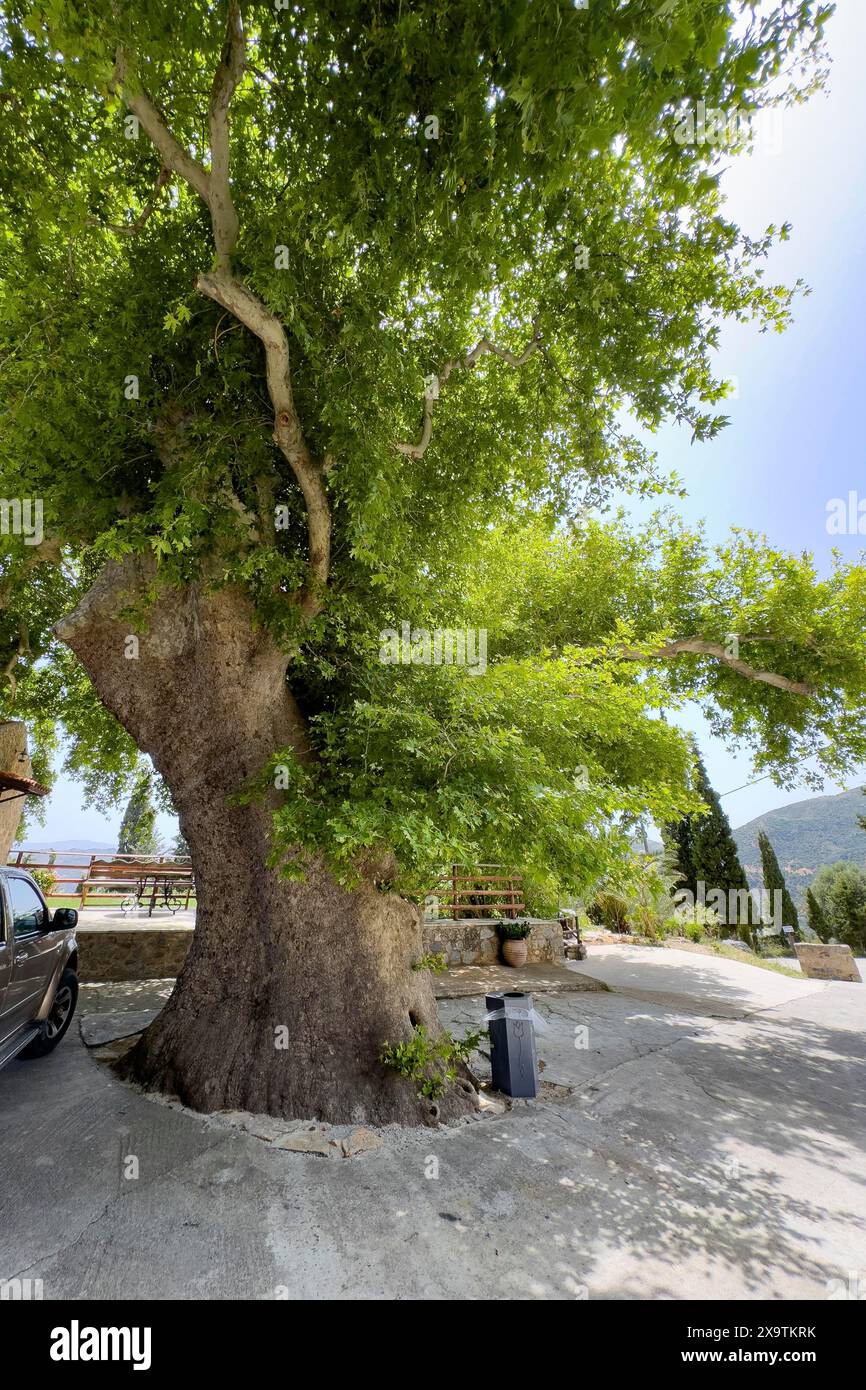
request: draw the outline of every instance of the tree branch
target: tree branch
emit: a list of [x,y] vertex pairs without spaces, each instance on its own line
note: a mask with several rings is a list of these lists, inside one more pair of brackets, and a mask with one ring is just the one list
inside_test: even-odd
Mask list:
[[[524,352],[518,355],[495,344],[485,336],[463,357],[449,360],[441,368],[435,379],[439,390],[444,386],[453,372],[460,369],[473,369],[481,358],[487,355],[493,355],[515,367],[520,367],[538,350],[542,343],[537,318],[533,321],[533,336]],[[429,445],[432,434],[432,416],[437,397],[428,392],[425,396],[421,436],[417,443],[398,443],[394,445],[397,451],[412,459],[422,459]]]
[[[644,661],[659,659],[672,659],[682,654],[705,655],[713,657],[747,679],[766,684],[793,694],[808,697],[817,694],[817,688],[809,683],[795,681],[778,673],[760,670],[729,654],[723,644],[704,640],[697,637],[690,637],[669,642],[649,653],[633,648],[624,647],[616,651],[625,660]],[[770,640],[763,637],[755,640]]]
[[24,575],[41,563],[51,562],[58,563],[61,557],[61,543],[57,537],[45,537],[38,546],[28,547],[23,564],[18,566],[11,565],[9,570],[0,583],[0,612],[9,607],[10,599],[21,582]]
[[88,218],[88,224],[123,236],[134,236],[141,230],[155,209],[164,186],[170,181],[172,170],[162,166],[156,181],[150,198],[141,212],[132,222],[125,224],[116,224],[106,223],[95,217]]
[[[0,581],[0,612],[7,610],[15,593],[20,587],[23,577],[41,563],[59,563],[61,556],[61,543],[57,537],[46,537],[37,546],[29,548],[22,564],[17,566],[13,564]],[[19,660],[31,654],[28,625],[22,617],[19,621],[19,637],[16,647],[0,673],[0,688],[8,680],[10,701],[15,701],[17,686],[15,671]]]
[[111,89],[119,93],[129,109],[136,117],[162,158],[163,166],[177,173],[209,204],[209,179],[204,167],[185,152],[165,124],[157,109],[134,75],[129,72],[128,57],[123,49],[118,49]]
[[305,620],[320,612],[323,586],[327,583],[330,564],[331,518],[322,468],[313,459],[306,444],[292,393],[288,339],[281,322],[232,270],[231,258],[238,236],[239,223],[231,192],[229,110],[231,100],[245,69],[245,42],[239,0],[229,0],[225,42],[212,85],[208,113],[212,165],[208,172],[179,146],[148,96],[129,73],[126,56],[119,50],[114,83],[161,155],[165,166],[179,173],[204,200],[210,212],[216,254],[216,269],[197,278],[197,289],[231,313],[261,341],[265,351],[267,385],[275,416],[273,437],[298,482],[306,502],[309,550],[307,582],[296,598]]
[[4,682],[8,680],[10,699],[10,703],[15,701],[17,690],[17,680],[15,672],[19,660],[30,654],[29,631],[26,623],[22,619],[19,624],[19,636],[17,645],[12,654],[0,673],[0,688]]
[[309,580],[299,600],[305,617],[314,617],[321,607],[320,587],[327,582],[330,563],[331,518],[322,468],[314,461],[305,442],[294,402],[291,380],[288,341],[282,322],[244,285],[229,273],[214,272],[197,276],[197,288],[230,312],[261,341],[265,351],[268,392],[275,411],[274,440],[289,464],[301,488],[307,508],[309,552]]
[[237,241],[239,224],[230,189],[229,173],[230,167],[229,108],[232,97],[243,75],[245,63],[245,47],[243,26],[238,1],[229,0],[226,36],[220,62],[214,75],[209,106],[209,123],[211,158],[208,199],[219,266],[228,270],[231,256]]

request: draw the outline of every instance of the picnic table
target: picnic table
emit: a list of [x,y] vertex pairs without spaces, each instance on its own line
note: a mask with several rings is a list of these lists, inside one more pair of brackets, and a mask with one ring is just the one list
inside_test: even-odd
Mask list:
[[194,884],[191,868],[171,862],[142,862],[94,861],[87,877],[82,884],[81,904],[83,908],[89,897],[123,895],[120,905],[123,914],[137,912],[146,901],[150,918],[156,906],[165,907],[173,914],[183,907],[188,907]]

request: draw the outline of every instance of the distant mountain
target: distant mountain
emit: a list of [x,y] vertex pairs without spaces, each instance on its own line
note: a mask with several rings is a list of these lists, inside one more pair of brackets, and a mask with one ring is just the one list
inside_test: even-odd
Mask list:
[[35,850],[53,849],[64,850],[85,850],[91,852],[114,852],[117,844],[112,844],[84,839],[74,839],[43,841],[27,840],[15,843],[14,849]]
[[638,853],[658,854],[665,848],[661,842],[652,838],[648,838],[645,843],[642,838],[631,837],[630,842],[632,849]]
[[84,839],[76,840],[37,841],[28,839],[13,846],[12,855],[20,850],[29,851],[28,862],[36,865],[49,863],[49,850],[55,851],[52,862],[59,866],[82,866],[88,863],[90,855],[116,852],[116,844],[112,844]]
[[862,786],[839,794],[811,798],[775,809],[734,830],[740,859],[752,886],[761,884],[761,863],[757,840],[759,830],[763,829],[771,841],[797,906],[805,903],[806,890],[820,867],[838,860],[850,860],[866,868],[866,832],[857,824],[857,816],[866,815],[866,800]]

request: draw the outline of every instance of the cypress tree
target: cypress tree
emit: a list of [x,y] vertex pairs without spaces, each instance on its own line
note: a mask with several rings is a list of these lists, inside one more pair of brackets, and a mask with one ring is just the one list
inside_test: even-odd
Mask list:
[[696,896],[696,877],[693,860],[692,830],[691,819],[686,817],[678,821],[665,823],[662,827],[662,838],[664,846],[677,874],[676,889],[686,889]]
[[728,904],[736,903],[736,922],[728,921],[729,926],[736,925],[744,942],[751,944],[750,921],[753,915],[751,900],[743,913],[735,895],[743,890],[749,891],[748,881],[739,859],[736,845],[727,816],[722,809],[719,798],[709,780],[703,761],[698,754],[696,762],[697,771],[696,788],[709,809],[705,814],[692,817],[692,864],[696,882],[703,882],[708,895],[714,888],[725,893]]
[[775,852],[767,835],[762,828],[758,835],[758,842],[761,858],[764,887],[767,893],[771,894],[775,891],[782,891],[783,924],[792,926],[799,936],[799,921],[797,911],[789,892]]
[[831,934],[831,928],[820,903],[810,887],[806,892],[808,924],[822,942],[829,942]]
[[154,855],[159,851],[159,840],[156,830],[156,813],[151,797],[151,775],[149,771],[141,771],[135,784],[122,820],[118,841],[118,854]]

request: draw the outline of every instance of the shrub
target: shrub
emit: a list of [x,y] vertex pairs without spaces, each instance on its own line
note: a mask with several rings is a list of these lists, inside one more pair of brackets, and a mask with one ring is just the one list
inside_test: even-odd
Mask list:
[[651,941],[661,940],[664,935],[663,922],[651,907],[640,905],[633,909],[631,920],[631,925],[634,932]]
[[532,925],[527,919],[503,919],[498,922],[498,930],[503,940],[523,940],[530,936],[532,929]]
[[532,917],[553,919],[559,915],[561,896],[559,886],[556,880],[527,875],[523,876],[523,889],[527,915]]
[[427,953],[421,956],[412,966],[412,971],[416,971],[428,970],[435,975],[440,974],[447,970],[448,966],[447,958],[444,952],[437,952],[435,953]]
[[[679,924],[681,932],[688,940],[699,941],[707,937],[715,937],[719,935],[720,923],[718,915],[715,910],[699,903],[692,906],[684,905],[678,909],[674,915]],[[689,930],[690,927],[698,929],[698,935],[694,936]]]
[[56,890],[57,878],[55,870],[49,866],[28,867],[27,871],[37,883],[46,898],[54,895]]
[[819,870],[811,885],[812,899],[820,907],[820,918],[812,923],[825,940],[834,939],[850,946],[854,954],[861,954],[866,948],[866,872],[856,863],[845,861],[838,861]]
[[424,1025],[415,1025],[411,1041],[393,1045],[386,1041],[379,1056],[380,1064],[393,1069],[413,1082],[419,1099],[436,1101],[444,1094],[446,1086],[456,1080],[459,1064],[465,1064],[484,1036],[480,1031],[467,1034],[463,1039],[456,1039],[446,1030],[436,1040],[431,1040]]
[[628,930],[629,901],[622,895],[609,890],[600,890],[595,896],[588,912],[591,921],[611,931],[624,932]]
[[693,921],[688,921],[684,924],[683,933],[687,940],[696,944],[702,941],[704,937],[704,931],[703,927],[699,922]]

